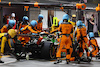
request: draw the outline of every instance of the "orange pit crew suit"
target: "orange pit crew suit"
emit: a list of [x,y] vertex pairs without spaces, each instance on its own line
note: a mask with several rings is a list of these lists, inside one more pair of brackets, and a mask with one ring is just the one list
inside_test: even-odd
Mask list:
[[9,26],[7,23],[6,25],[4,25],[1,29],[1,33],[7,33],[9,29],[8,25]]
[[65,46],[66,50],[67,55],[66,53],[66,58],[68,61],[71,57],[71,52],[70,48],[72,47],[72,43],[71,39],[70,34],[73,33],[73,27],[71,23],[67,22],[62,22],[64,23],[61,23],[59,27],[55,30],[50,33],[52,33],[58,31],[60,31],[62,35],[60,43],[58,47],[58,48],[57,52],[56,57],[60,58],[61,56],[61,52],[63,47]]
[[14,20],[10,20],[9,23],[9,24],[4,25],[1,29],[1,33],[7,33],[9,29],[10,29],[15,25],[15,21]]
[[[33,33],[39,33],[41,31],[36,31],[33,29],[35,28],[30,25],[28,25],[22,29],[23,34],[30,34],[30,32]],[[24,44],[24,45],[28,42],[30,41],[30,37],[25,37],[20,40],[24,41],[20,44]]]
[[34,26],[34,30],[39,31],[43,32],[42,31],[42,26],[43,22],[41,22],[37,21],[37,24],[35,28]]
[[[85,49],[87,53],[87,57],[89,57],[90,54],[89,53],[87,48],[89,45],[87,36],[86,29],[84,26],[80,26],[82,27],[78,27],[76,31],[77,33],[76,38],[77,36],[77,41],[78,41],[80,45],[78,46],[80,47],[79,52],[79,57],[82,57],[84,50]],[[86,45],[87,45],[87,46],[86,47]]]
[[91,39],[90,37],[89,44],[90,45],[91,45],[93,49],[92,50],[90,53],[91,58],[92,57],[96,56],[99,51],[99,47],[97,41],[93,36]]
[[27,23],[21,22],[19,27],[19,31],[22,27],[23,28],[28,25],[29,25],[28,21]]
[[[19,36],[18,39],[20,41],[24,41],[22,42],[21,43],[21,44],[25,44],[31,39],[29,37],[25,37]],[[21,24],[20,22],[19,31],[22,27],[23,28],[28,25],[29,25],[29,23],[25,23],[24,25],[23,21]],[[25,34],[27,33],[20,32],[20,34]]]

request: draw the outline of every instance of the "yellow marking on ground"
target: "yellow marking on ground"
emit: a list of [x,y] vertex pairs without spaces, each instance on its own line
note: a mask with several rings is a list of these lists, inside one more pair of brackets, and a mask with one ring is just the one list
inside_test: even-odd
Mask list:
[[51,60],[53,61],[49,61],[52,62],[57,61],[55,60]]
[[5,55],[7,56],[2,56],[2,58],[9,57],[11,56],[9,55]]

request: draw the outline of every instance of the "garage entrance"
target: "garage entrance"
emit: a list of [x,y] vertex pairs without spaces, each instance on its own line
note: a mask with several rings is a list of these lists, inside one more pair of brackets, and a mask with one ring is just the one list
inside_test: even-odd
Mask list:
[[29,17],[29,12],[24,11],[24,7],[20,6],[22,7],[3,7],[2,9],[3,13],[2,17],[3,16],[2,20],[3,18],[3,24],[1,24],[2,27],[5,23],[6,24],[7,17],[8,18],[10,18],[11,14],[11,13],[15,13],[15,19],[18,21],[22,21],[23,16],[26,15]]

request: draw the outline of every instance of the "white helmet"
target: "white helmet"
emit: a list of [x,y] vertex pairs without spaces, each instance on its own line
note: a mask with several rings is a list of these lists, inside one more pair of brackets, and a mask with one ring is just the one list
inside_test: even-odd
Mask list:
[[14,17],[15,17],[15,13],[12,13],[11,16]]

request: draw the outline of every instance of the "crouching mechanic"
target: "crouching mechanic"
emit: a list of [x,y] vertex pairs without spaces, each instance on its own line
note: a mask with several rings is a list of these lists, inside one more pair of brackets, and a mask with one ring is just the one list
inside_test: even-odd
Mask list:
[[91,58],[96,56],[99,51],[99,47],[97,41],[94,37],[94,33],[93,32],[89,32],[89,36],[90,40],[89,41],[89,45],[91,45],[93,49],[92,50],[90,53]]
[[76,31],[77,35],[76,35],[78,43],[80,44],[79,47],[80,48],[79,51],[79,56],[78,63],[80,63],[80,59],[82,56],[84,52],[84,48],[86,50],[87,54],[87,59],[89,59],[89,55],[88,48],[89,45],[86,31],[86,27],[84,27],[82,22],[83,21],[79,20],[76,25],[77,25],[77,30]]
[[[23,22],[20,23],[19,29],[20,33],[19,31],[20,34],[26,34],[20,31],[26,26],[29,25],[28,18],[29,17],[25,16],[23,18]],[[24,37],[20,36],[19,35],[18,39],[20,43],[22,39],[26,39]],[[26,38],[29,42],[29,37],[27,37]],[[26,42],[27,42],[27,41],[26,40]],[[23,42],[22,43],[23,45]]]
[[15,24],[15,21],[14,20],[10,20],[8,24],[4,25],[1,29],[1,33],[7,33],[9,29],[12,29]]
[[60,31],[62,35],[60,43],[58,47],[57,54],[56,53],[57,61],[53,63],[56,64],[62,62],[61,57],[61,51],[64,46],[65,46],[66,50],[66,54],[67,52],[66,57],[66,61],[68,65],[69,61],[70,57],[71,59],[71,55],[70,52],[71,54],[70,48],[72,47],[72,43],[71,39],[70,34],[73,33],[73,28],[72,24],[68,22],[69,16],[68,18],[68,14],[65,14],[63,17],[63,21],[57,29],[51,32],[52,33],[57,32],[55,31]]
[[27,33],[26,34],[31,32],[32,33],[39,33],[41,31],[35,31],[34,28],[37,24],[38,23],[34,20],[32,20],[30,24],[30,25],[25,26],[22,30],[23,33]]
[[0,63],[4,63],[5,62],[1,61],[2,56],[4,52],[5,43],[8,42],[10,48],[13,48],[11,46],[10,39],[15,37],[17,33],[14,29],[10,29],[9,31],[8,29],[8,33],[0,33],[0,44],[1,42],[0,47],[1,45],[0,52]]
[[[39,31],[34,30],[34,28],[37,24],[38,23],[34,20],[33,20],[29,23],[31,24],[24,27],[25,28],[21,28],[21,32],[24,34],[29,34],[34,33],[39,34],[41,32]],[[30,41],[30,37],[23,37],[19,40],[22,41],[24,38],[24,42],[21,43],[25,45],[24,43],[28,43]]]

